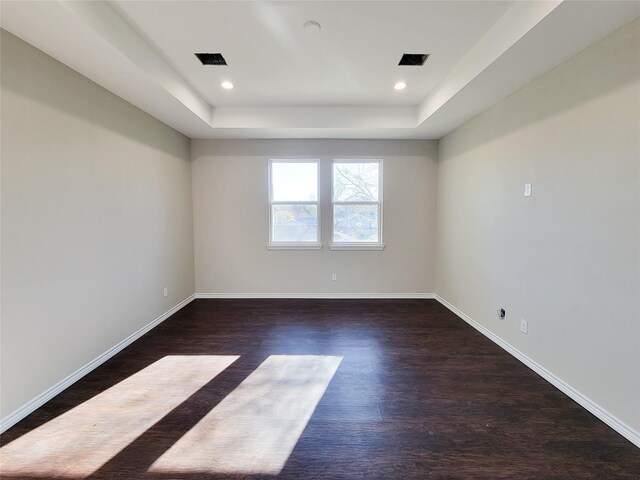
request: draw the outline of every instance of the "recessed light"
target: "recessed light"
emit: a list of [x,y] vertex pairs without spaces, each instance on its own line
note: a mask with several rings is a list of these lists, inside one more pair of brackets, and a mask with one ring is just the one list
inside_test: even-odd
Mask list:
[[305,31],[316,32],[320,31],[321,27],[321,26],[318,22],[314,21],[308,21],[304,23],[303,27]]
[[229,81],[224,81],[221,83],[221,87],[228,90],[231,89],[235,88],[234,87],[233,83],[232,83]]
[[406,88],[407,84],[406,82],[400,81],[394,85],[394,89],[397,90],[402,90]]

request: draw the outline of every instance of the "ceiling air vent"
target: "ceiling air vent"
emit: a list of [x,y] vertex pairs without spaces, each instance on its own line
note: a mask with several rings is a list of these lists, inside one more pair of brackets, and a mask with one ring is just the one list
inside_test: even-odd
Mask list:
[[195,53],[195,56],[201,61],[203,65],[227,65],[225,60],[221,53]]
[[428,58],[429,54],[403,54],[403,55],[398,65],[403,66],[422,66]]

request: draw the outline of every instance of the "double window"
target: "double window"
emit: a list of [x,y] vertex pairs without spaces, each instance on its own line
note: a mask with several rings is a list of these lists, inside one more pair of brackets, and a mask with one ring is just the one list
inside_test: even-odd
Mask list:
[[[363,160],[341,159],[332,161],[331,170],[331,248],[337,250],[369,250],[382,249],[382,160]],[[270,160],[269,167],[270,230],[269,248],[297,249],[321,249],[320,216],[321,185],[319,160]]]

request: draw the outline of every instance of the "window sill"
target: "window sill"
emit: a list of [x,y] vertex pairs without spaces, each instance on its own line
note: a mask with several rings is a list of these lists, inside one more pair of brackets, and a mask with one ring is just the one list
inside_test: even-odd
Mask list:
[[321,250],[323,246],[321,243],[291,243],[289,244],[268,244],[267,247],[268,250]]
[[333,243],[329,245],[331,250],[359,251],[370,251],[377,250],[379,251],[384,249],[386,245],[379,243]]

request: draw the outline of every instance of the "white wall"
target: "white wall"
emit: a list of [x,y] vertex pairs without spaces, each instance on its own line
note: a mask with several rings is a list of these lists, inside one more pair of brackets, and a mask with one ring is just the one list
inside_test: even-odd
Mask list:
[[[195,250],[196,290],[201,293],[283,293],[338,294],[361,293],[431,293],[434,288],[436,179],[437,175],[436,141],[312,140],[193,140],[192,145],[192,160]],[[384,242],[386,246],[383,251],[333,251],[329,249],[331,223],[330,216],[331,162],[332,158],[382,158],[384,162]],[[268,212],[268,162],[269,158],[319,158],[321,162],[321,231],[324,248],[319,251],[267,251],[269,221]],[[331,272],[338,273],[338,281],[331,281]]]
[[[2,30],[1,45],[1,85],[2,227],[1,416],[7,415],[194,293],[190,152],[190,140],[10,34]],[[169,298],[163,298],[163,286],[169,286]]]
[[[594,45],[443,138],[439,145],[437,249],[437,291],[442,297],[635,430],[640,430],[640,22],[636,21]],[[533,197],[523,198],[523,184],[533,183]],[[520,318],[529,321],[529,335],[519,333]],[[507,311],[507,320],[499,321],[495,310],[502,305]]]

